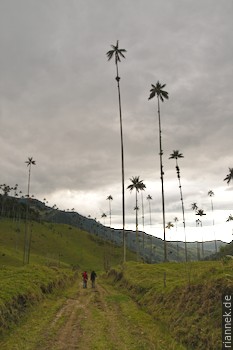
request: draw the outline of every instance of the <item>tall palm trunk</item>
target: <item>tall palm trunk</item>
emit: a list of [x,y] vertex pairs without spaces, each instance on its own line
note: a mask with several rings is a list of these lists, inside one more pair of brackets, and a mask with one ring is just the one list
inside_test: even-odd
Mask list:
[[118,65],[116,61],[116,67],[117,77],[116,77],[118,92],[119,110],[120,122],[120,126],[121,146],[121,155],[122,175],[122,222],[123,226],[122,230],[123,238],[123,260],[125,263],[126,259],[126,246],[125,227],[125,198],[124,171],[124,154],[123,135],[122,118],[121,103],[120,84],[119,85],[120,78],[118,72]]
[[141,191],[141,196],[142,210],[142,219],[143,233],[143,251],[144,249],[144,205],[143,194]]
[[29,212],[29,200],[30,186],[31,168],[31,164],[29,164],[29,168],[28,183],[27,199],[26,202],[26,212],[25,225],[25,229],[24,246],[24,253],[23,262],[24,264],[29,263],[29,237],[28,230]]
[[136,213],[136,241],[137,257],[137,261],[139,261],[139,244],[138,229],[138,202],[137,193],[137,189],[136,192],[136,205],[135,209]]
[[[215,227],[214,214],[214,210],[212,198],[211,199],[211,206],[212,210],[213,224],[213,229]],[[217,244],[215,232],[215,228],[214,230],[214,234],[215,242],[215,251],[217,254]]]
[[151,216],[151,207],[150,200],[148,200],[149,204],[149,208],[150,220],[150,227],[152,223]]
[[188,259],[187,249],[186,232],[185,217],[184,210],[184,206],[182,190],[181,182],[180,177],[180,172],[177,159],[176,160],[176,166],[177,174],[179,185],[181,201],[182,209],[183,225],[184,229],[185,243],[185,260],[187,263]]
[[109,199],[109,209],[110,223],[110,229],[111,227],[111,204]]
[[166,238],[165,219],[165,206],[164,191],[164,187],[163,174],[164,176],[163,168],[162,157],[163,153],[162,148],[162,136],[161,125],[160,110],[159,97],[157,97],[158,99],[158,111],[159,129],[159,140],[160,154],[159,152],[160,158],[160,171],[161,177],[162,195],[162,207],[163,221],[163,225],[164,243],[164,261],[167,261],[167,249]]

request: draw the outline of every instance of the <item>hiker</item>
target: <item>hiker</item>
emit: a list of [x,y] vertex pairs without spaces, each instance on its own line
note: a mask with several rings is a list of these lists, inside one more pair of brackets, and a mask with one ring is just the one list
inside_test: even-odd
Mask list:
[[90,276],[92,284],[92,288],[95,288],[95,280],[97,276],[97,275],[94,270],[91,272],[91,278]]
[[86,271],[85,270],[82,274],[83,282],[83,288],[87,288],[87,284],[88,276]]

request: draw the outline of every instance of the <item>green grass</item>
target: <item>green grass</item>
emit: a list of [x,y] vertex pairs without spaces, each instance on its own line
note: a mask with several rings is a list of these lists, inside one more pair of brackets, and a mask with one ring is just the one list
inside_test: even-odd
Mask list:
[[[233,261],[211,261],[180,263],[164,263],[152,265],[135,262],[136,258],[135,254],[127,252],[127,263],[122,265],[123,248],[114,246],[101,240],[96,237],[69,225],[32,222],[32,240],[30,262],[28,266],[23,266],[24,224],[2,219],[0,223],[0,327],[5,331],[20,321],[20,316],[35,303],[43,303],[51,291],[55,291],[70,282],[74,273],[73,268],[78,268],[78,273],[85,269],[89,272],[94,268],[99,277],[102,271],[112,268],[108,274],[108,281],[114,284],[121,292],[106,296],[106,302],[109,306],[117,304],[126,315],[131,297],[156,320],[176,339],[178,343],[182,342],[189,349],[220,349],[221,337],[221,298],[223,293],[232,293],[233,287]],[[140,310],[130,311],[135,313],[135,322],[141,318]],[[140,323],[142,328],[147,322],[145,317],[145,322]],[[96,313],[97,321],[100,315]]]
[[225,280],[225,286],[229,282],[230,286],[233,282],[233,278],[232,271],[233,261],[229,261],[229,263],[225,265],[220,261],[204,261],[202,262],[174,263],[164,263],[151,265],[149,264],[139,264],[135,262],[129,262],[122,267],[119,267],[118,274],[123,273],[127,282],[139,290],[145,290],[153,288],[160,293],[170,293],[174,288],[202,283],[206,280],[216,280],[221,279]]
[[73,295],[77,288],[77,283],[69,285],[67,289],[63,290],[54,290],[54,293],[47,295],[39,304],[35,304],[31,306],[29,310],[25,313],[24,317],[20,318],[17,326],[13,327],[8,331],[4,332],[4,335],[0,337],[0,348],[6,350],[29,350],[34,349],[36,343],[39,349],[43,349],[44,342],[53,337],[53,333],[55,333],[56,329],[60,327],[60,322],[61,321],[57,322],[55,329],[54,326],[50,332],[50,327],[51,323],[54,319],[54,316],[62,306],[66,299]]
[[166,325],[173,336],[179,341],[184,343],[190,349],[221,349],[221,301],[223,293],[232,293],[233,289],[233,261],[229,261],[226,265],[221,261],[210,262],[170,263],[152,265],[140,264],[132,262],[127,263],[123,266],[109,272],[108,276],[108,280],[122,288],[132,297],[156,319],[160,321]]
[[[86,232],[71,226],[63,224],[42,223],[32,222],[30,226],[32,230],[32,238],[30,259],[30,263],[35,264],[79,267],[83,269],[91,270],[102,271],[111,266],[118,264],[122,261],[123,251],[123,247],[116,247],[110,243],[106,243],[97,237],[89,234]],[[22,222],[19,224],[10,220],[2,220],[0,222],[0,266],[19,266],[23,264],[23,253],[25,224]],[[127,251],[127,258],[130,260],[136,260],[135,254]]]
[[[98,275],[101,271],[122,261],[123,251],[122,247],[116,247],[99,239],[98,238],[76,228],[63,224],[59,224],[31,222],[29,227],[32,233],[30,264],[23,266],[23,257],[25,225],[23,221],[19,223],[12,220],[0,219],[0,325],[3,331],[18,322],[21,316],[31,305],[41,301],[46,294],[60,287],[74,275],[74,270],[78,269],[79,273],[84,269],[90,273],[94,268]],[[128,256],[135,260],[135,254],[128,252]]]
[[10,328],[18,322],[23,313],[34,304],[38,303],[40,301],[48,294],[52,292],[57,288],[61,288],[70,283],[74,276],[74,272],[67,269],[61,269],[38,266],[28,266],[19,268],[13,267],[5,267],[0,270],[0,326],[1,332]]

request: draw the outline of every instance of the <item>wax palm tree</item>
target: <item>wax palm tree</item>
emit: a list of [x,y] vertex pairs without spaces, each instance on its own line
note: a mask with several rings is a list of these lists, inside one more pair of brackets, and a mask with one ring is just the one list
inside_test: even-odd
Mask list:
[[226,221],[227,222],[229,222],[233,220],[233,217],[231,213]]
[[196,215],[199,215],[201,218],[203,215],[207,215],[205,214],[203,209],[198,209]]
[[24,258],[23,260],[24,264],[27,263],[29,263],[30,252],[31,240],[31,231],[28,235],[28,221],[29,209],[30,191],[30,187],[31,173],[31,169],[32,165],[36,165],[36,161],[32,159],[34,158],[32,157],[28,157],[28,160],[24,162],[26,163],[29,170],[28,175],[28,186],[27,197],[26,216],[25,234],[24,245]]
[[[197,239],[197,259],[199,262],[200,258],[200,252],[199,243]],[[200,219],[197,219],[196,222],[196,227],[197,227],[201,226],[202,228],[202,223]],[[203,243],[202,245],[202,255],[203,253]]]
[[147,198],[149,206],[150,221],[150,226],[152,224],[151,217],[151,205],[150,201],[152,200],[152,197],[149,193],[147,197]]
[[133,183],[126,188],[130,190],[131,193],[135,188],[136,196],[135,198],[136,202],[135,208],[136,214],[136,236],[137,254],[137,260],[138,258],[139,249],[138,242],[138,196],[137,196],[140,190],[141,191],[145,190],[146,187],[142,180],[139,179],[139,176],[134,176],[136,177],[133,177],[129,180]]
[[[207,214],[205,214],[203,209],[197,209],[196,215],[200,216],[201,217],[205,215]],[[202,238],[202,257],[204,260],[204,246],[203,235]],[[202,226],[202,221],[200,220],[201,228]]]
[[180,150],[173,150],[173,151],[172,155],[171,153],[169,159],[175,159],[176,161],[176,168],[177,176],[179,184],[180,196],[182,206],[183,224],[184,229],[185,245],[185,259],[187,263],[187,247],[186,236],[185,221],[184,206],[182,190],[181,182],[180,177],[180,169],[178,165],[178,158],[184,158],[183,154],[178,151]]
[[118,68],[118,62],[121,62],[121,58],[125,58],[124,53],[127,51],[124,49],[120,49],[118,45],[119,45],[119,41],[117,39],[116,45],[111,45],[112,49],[107,52],[106,54],[108,58],[108,60],[110,60],[114,57],[115,58],[116,72],[117,76],[116,77],[118,92],[119,109],[120,123],[121,148],[121,154],[122,176],[122,209],[123,231],[123,260],[126,261],[126,246],[125,227],[125,205],[124,174],[124,155],[123,136],[122,117],[121,100],[120,87],[120,83],[119,85],[120,80]]
[[[178,237],[177,239],[177,262],[179,258],[179,246]],[[177,234],[177,224],[179,220],[177,217],[174,217],[174,219],[176,230],[176,236]]]
[[229,168],[229,174],[225,177],[224,181],[228,181],[227,182],[228,185],[232,179],[233,181],[233,168]]
[[110,195],[105,199],[108,200],[109,200],[109,210],[110,224],[110,228],[111,226],[111,202],[113,199],[114,198]]
[[214,226],[215,226],[214,215],[214,209],[212,197],[214,196],[214,192],[211,190],[208,191],[208,196],[210,197],[211,205],[212,212],[213,222],[213,226],[215,241],[215,250],[217,254],[217,242],[216,240]]
[[142,238],[143,242],[143,251],[144,249],[144,244],[145,240],[144,233],[144,227],[145,223],[144,218],[144,198],[142,190],[141,192],[141,198],[142,212],[142,219],[143,233],[143,240]]
[[[142,210],[142,220],[143,232],[144,230],[144,201],[143,192],[141,192],[141,196]],[[143,242],[144,244],[144,240],[143,238]]]
[[168,222],[166,228],[170,229],[175,226],[173,224],[172,222]]
[[197,203],[195,202],[191,204],[191,206],[192,210],[197,211],[198,209]]
[[105,218],[108,216],[104,213],[102,213],[101,218],[103,218],[104,220],[104,224],[105,226]]
[[157,81],[156,85],[151,85],[152,87],[150,91],[150,95],[148,99],[150,100],[156,96],[157,98],[158,113],[159,129],[159,146],[160,152],[159,150],[160,160],[160,173],[161,177],[162,195],[162,203],[163,223],[164,243],[164,259],[166,262],[167,258],[167,250],[166,241],[165,220],[165,209],[164,190],[164,186],[163,177],[164,175],[162,157],[163,153],[162,146],[162,136],[160,112],[160,101],[164,102],[164,99],[168,99],[168,94],[169,93],[162,89],[164,89],[166,85],[166,84],[161,85],[159,81]]

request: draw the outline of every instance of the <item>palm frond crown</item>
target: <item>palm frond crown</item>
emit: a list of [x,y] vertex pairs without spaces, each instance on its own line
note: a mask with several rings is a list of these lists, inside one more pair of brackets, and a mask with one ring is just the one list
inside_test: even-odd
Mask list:
[[229,174],[225,177],[224,181],[228,181],[227,182],[228,185],[232,179],[233,181],[233,168],[229,168]]
[[207,215],[205,214],[203,209],[198,209],[196,215],[200,216]]
[[211,190],[208,191],[208,196],[210,196],[210,197],[214,196],[214,192]]
[[172,155],[171,153],[169,159],[173,159],[184,158],[183,154],[178,151],[180,150],[173,150],[173,151]]
[[143,180],[139,180],[139,176],[134,176],[136,177],[133,177],[129,180],[133,183],[131,184],[126,188],[129,189],[131,192],[134,188],[138,193],[141,190],[145,190],[146,186],[143,182]]
[[150,95],[148,99],[149,100],[155,97],[155,96],[163,102],[164,100],[169,98],[168,93],[167,91],[163,90],[163,88],[167,85],[165,84],[161,85],[159,81],[157,81],[156,85],[151,84],[152,87],[150,91]]
[[191,204],[192,211],[193,210],[197,210],[198,208],[197,203],[195,202]]
[[28,160],[24,162],[28,165],[26,166],[28,166],[32,164],[33,165],[37,164],[36,163],[34,159],[33,161],[33,157],[28,157]]
[[109,50],[106,54],[108,58],[108,60],[111,60],[115,55],[115,62],[117,65],[117,62],[121,62],[121,58],[125,58],[124,53],[127,52],[125,49],[119,49],[118,44],[119,46],[119,42],[118,39],[116,45],[111,45],[112,49],[113,50]]

